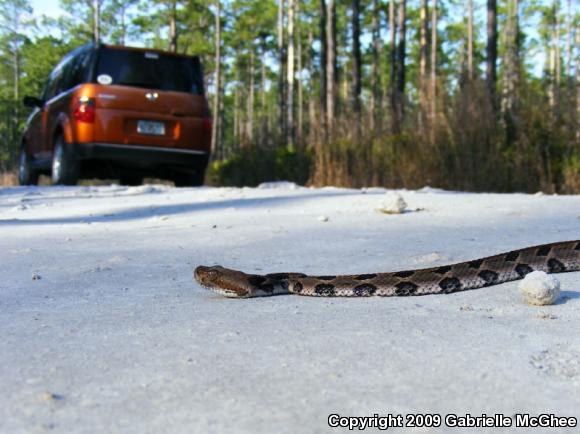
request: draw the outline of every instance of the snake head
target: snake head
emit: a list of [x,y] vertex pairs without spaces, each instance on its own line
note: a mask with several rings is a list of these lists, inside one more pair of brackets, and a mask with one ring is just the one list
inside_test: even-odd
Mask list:
[[219,266],[198,266],[194,272],[194,276],[197,282],[204,287],[227,297],[238,298],[252,297],[252,286],[243,283],[248,282],[248,277],[245,273],[229,269]]

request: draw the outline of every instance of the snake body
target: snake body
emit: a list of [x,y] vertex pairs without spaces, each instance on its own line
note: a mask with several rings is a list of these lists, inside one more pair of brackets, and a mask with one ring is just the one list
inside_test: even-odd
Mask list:
[[287,294],[328,297],[407,296],[434,294],[444,294],[496,285],[506,282],[521,279],[534,270],[539,270],[548,273],[580,271],[580,240],[574,240],[541,245],[519,249],[479,259],[431,268],[382,273],[375,273],[352,275],[336,275],[310,276],[300,273],[277,273],[262,275],[250,274],[218,266],[200,266],[195,269],[194,277],[203,286],[226,297],[241,298]]

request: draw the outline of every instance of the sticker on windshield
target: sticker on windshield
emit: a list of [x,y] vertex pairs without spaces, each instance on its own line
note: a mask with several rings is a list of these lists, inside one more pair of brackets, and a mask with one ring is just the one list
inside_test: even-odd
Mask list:
[[110,85],[113,81],[112,77],[110,75],[106,74],[100,74],[99,76],[98,74],[97,81],[98,83],[104,85]]
[[158,59],[159,57],[158,53],[152,52],[145,52],[145,58],[152,59]]

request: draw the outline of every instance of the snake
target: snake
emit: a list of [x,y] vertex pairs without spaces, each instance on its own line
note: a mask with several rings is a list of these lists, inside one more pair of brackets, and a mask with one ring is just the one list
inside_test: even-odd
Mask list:
[[292,272],[287,273],[251,274],[217,265],[213,266],[197,266],[194,271],[194,278],[202,286],[221,295],[232,298],[245,298],[286,294],[323,297],[416,296],[432,294],[447,294],[497,285],[506,282],[522,279],[532,271],[542,271],[549,273],[580,271],[580,240],[558,242],[527,247],[482,258],[448,265],[392,272],[345,275],[310,275]]

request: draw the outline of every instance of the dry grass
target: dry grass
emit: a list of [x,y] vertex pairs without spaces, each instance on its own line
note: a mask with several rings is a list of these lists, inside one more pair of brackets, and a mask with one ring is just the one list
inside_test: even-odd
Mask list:
[[563,173],[563,192],[572,194],[576,193],[576,194],[580,193],[580,157],[568,162],[565,167]]
[[18,184],[18,179],[17,172],[15,171],[11,171],[9,172],[4,172],[0,173],[0,186],[6,187],[9,186],[17,186]]
[[427,185],[447,189],[469,191],[572,193],[580,193],[580,150],[568,125],[544,109],[540,95],[532,88],[525,89],[526,103],[510,114],[512,125],[506,121],[507,114],[494,112],[481,83],[475,83],[472,87],[455,96],[448,96],[438,104],[439,109],[435,121],[428,119],[421,124],[418,111],[410,109],[398,132],[389,131],[388,122],[380,129],[363,128],[360,135],[353,134],[353,120],[347,115],[338,122],[334,133],[327,142],[314,144],[314,163],[310,173],[310,184],[316,186],[331,185],[351,187],[378,186],[415,189]]
[[[10,171],[1,173],[0,174],[0,187],[5,187],[18,186],[18,175],[16,171]],[[78,185],[85,186],[95,186],[110,185],[115,183],[119,183],[119,181],[115,179],[84,179],[79,181]],[[155,184],[172,185],[174,184],[170,181],[154,178],[145,178],[143,182],[145,184]],[[39,180],[39,186],[48,186],[52,185],[50,177],[44,175],[40,175]]]
[[[10,171],[0,173],[0,187],[6,187],[17,186],[19,185],[18,178],[18,174],[16,170]],[[39,184],[37,185],[43,186],[47,186],[52,184],[50,178],[44,175],[40,175],[39,180]]]

